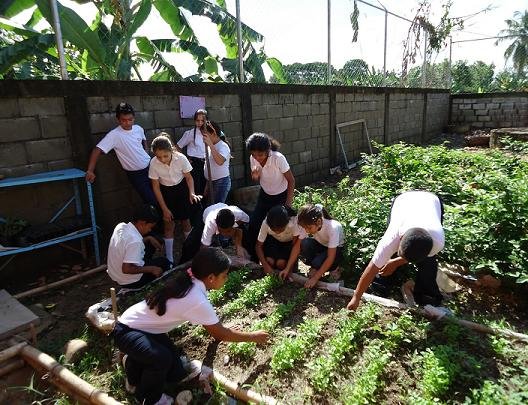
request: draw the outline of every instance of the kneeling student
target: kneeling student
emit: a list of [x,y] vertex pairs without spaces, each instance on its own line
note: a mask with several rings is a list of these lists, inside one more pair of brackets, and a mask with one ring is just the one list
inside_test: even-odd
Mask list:
[[[300,255],[304,263],[310,266],[308,275],[309,279],[304,286],[306,288],[311,288],[315,286],[320,279],[326,272],[330,272],[331,279],[339,280],[341,272],[339,265],[342,259],[342,254],[344,243],[344,235],[342,225],[337,221],[333,219],[322,205],[318,204],[306,204],[300,208],[297,219],[300,230],[299,239],[295,244],[292,250],[292,256],[296,257]],[[289,262],[287,266],[280,274],[281,278],[287,278],[293,268],[293,263]]]
[[300,231],[297,222],[296,212],[288,206],[278,205],[271,208],[268,213],[260,228],[255,248],[257,256],[263,267],[264,272],[268,274],[272,274],[274,270],[284,270],[289,263],[293,267],[297,259],[292,253],[292,249],[298,239]]
[[195,325],[203,325],[207,332],[217,340],[221,341],[265,343],[270,338],[266,331],[243,332],[223,326],[207,296],[207,290],[221,288],[227,279],[230,260],[219,248],[204,248],[194,257],[191,268],[186,271],[178,272],[175,277],[164,286],[144,300],[127,309],[119,318],[111,335],[117,347],[125,354],[123,360],[126,376],[126,387],[128,391],[134,393],[139,402],[146,404],[171,404],[174,399],[162,392],[165,382],[180,382],[188,380],[196,376],[200,370],[197,363],[193,361],[189,362],[167,333],[187,321]]
[[[405,291],[405,293],[412,293],[417,304],[438,306],[442,299],[436,280],[438,266],[436,256],[443,248],[445,239],[442,225],[443,209],[441,201],[435,194],[424,191],[408,191],[398,196],[394,199],[389,218],[389,224],[385,233],[379,242],[372,258],[363,273],[356,288],[354,295],[346,307],[353,311],[359,306],[361,297],[376,277],[378,277],[378,284],[386,284],[386,277],[392,275],[397,268],[406,263],[414,263],[418,270],[413,291]],[[394,258],[390,258],[395,254],[398,255]]]
[[[152,258],[154,251],[163,248],[158,240],[149,234],[160,219],[156,208],[150,205],[144,205],[134,213],[132,221],[127,223],[119,223],[115,228],[109,243],[107,265],[107,272],[110,278],[126,289],[139,289],[155,279],[170,268],[170,262],[164,257]],[[148,247],[146,252],[144,241],[153,245]]]

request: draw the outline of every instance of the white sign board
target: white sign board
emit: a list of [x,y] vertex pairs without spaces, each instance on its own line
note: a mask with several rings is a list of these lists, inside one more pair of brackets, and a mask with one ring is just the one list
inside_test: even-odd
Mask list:
[[199,109],[205,109],[205,97],[185,96],[179,96],[181,118],[193,118],[195,112]]

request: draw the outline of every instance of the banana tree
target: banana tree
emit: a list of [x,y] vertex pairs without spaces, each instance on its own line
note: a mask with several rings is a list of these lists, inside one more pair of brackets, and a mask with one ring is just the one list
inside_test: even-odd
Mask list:
[[[216,4],[201,0],[141,0],[133,2],[129,0],[92,0],[97,9],[94,21],[89,25],[73,10],[58,3],[58,8],[67,55],[67,62],[69,73],[82,78],[105,80],[130,80],[134,71],[138,78],[142,79],[138,68],[141,63],[149,63],[155,68],[151,80],[196,81],[202,80],[217,81],[222,80],[219,70],[222,65],[226,81],[237,77],[237,59],[236,19],[227,12],[224,1],[220,1]],[[35,61],[34,47],[40,51],[39,58],[56,62],[56,51],[52,42],[52,33],[49,28],[39,31],[35,30],[35,24],[43,18],[52,26],[52,19],[48,0],[5,0],[0,7],[0,40],[4,37],[6,45],[0,51],[0,76],[13,71],[13,67],[29,59]],[[267,62],[279,82],[284,80],[281,63],[274,58],[267,58],[262,49],[263,36],[244,24],[242,28],[244,64],[246,75],[252,81],[265,81],[262,65]],[[226,57],[222,58],[209,52],[207,48],[201,45],[187,17],[188,13],[208,17],[218,28],[218,33],[226,48]],[[176,38],[154,39],[135,35],[139,28],[144,24],[151,12],[153,5],[169,26]],[[191,55],[197,63],[199,69],[195,75],[184,78],[165,57],[168,52],[185,52]],[[15,24],[11,18],[36,5],[33,15],[25,24]],[[17,41],[10,41],[3,33],[19,36]],[[90,2],[86,0],[77,0],[78,4]],[[112,23],[108,26],[103,22],[110,19]]]

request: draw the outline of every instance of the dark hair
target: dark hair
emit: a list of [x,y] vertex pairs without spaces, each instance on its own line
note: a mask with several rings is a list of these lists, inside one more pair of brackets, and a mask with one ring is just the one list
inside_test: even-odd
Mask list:
[[151,148],[152,153],[154,153],[158,150],[162,150],[173,151],[174,149],[174,145],[173,145],[169,134],[165,132],[160,132],[158,136],[152,141]]
[[[205,126],[205,121],[207,121],[208,115],[207,111],[204,109],[200,109],[196,110],[193,116],[194,121],[196,121],[199,115],[204,115],[204,124]],[[194,128],[193,137],[194,143],[196,140],[196,126]]]
[[433,241],[431,235],[425,230],[421,228],[411,228],[405,232],[400,241],[398,252],[398,254],[409,262],[414,263],[420,262],[428,256],[433,246]]
[[291,217],[296,215],[296,212],[290,207],[282,205],[278,205],[271,208],[268,212],[266,219],[267,224],[270,228],[275,229],[286,227]]
[[216,217],[216,223],[218,227],[218,228],[225,229],[231,228],[234,226],[235,222],[235,217],[232,211],[226,208],[222,208],[224,209],[219,210]]
[[280,143],[275,139],[268,135],[264,133],[253,133],[246,141],[246,146],[249,152],[254,151],[266,152],[270,150],[273,151],[277,151],[280,147]]
[[[214,131],[218,136],[221,140],[227,144],[230,150],[230,152],[232,151],[232,147],[230,143],[226,138],[225,134],[222,130],[218,123],[214,121],[206,121],[206,126],[209,128],[214,129]],[[232,159],[233,155],[231,154],[230,158]]]
[[298,225],[303,226],[314,225],[318,220],[323,218],[328,219],[332,219],[332,218],[323,206],[319,204],[313,204],[309,203],[302,206],[299,211],[298,216]]
[[118,118],[123,114],[130,114],[135,115],[135,113],[133,107],[129,104],[125,102],[122,102],[118,104],[115,110],[116,117]]
[[[192,277],[184,270],[178,272],[175,276],[162,287],[147,297],[146,300],[148,307],[156,310],[157,315],[161,316],[165,314],[166,308],[167,300],[171,298],[182,298],[186,296],[193,286]],[[191,268],[193,277],[197,279],[202,280],[211,274],[218,275],[229,269],[230,261],[227,255],[221,249],[217,248],[206,247],[199,250],[192,260]]]
[[152,205],[148,204],[145,204],[135,210],[132,217],[132,222],[144,221],[147,223],[155,223],[159,222],[160,218],[159,214],[156,208]]

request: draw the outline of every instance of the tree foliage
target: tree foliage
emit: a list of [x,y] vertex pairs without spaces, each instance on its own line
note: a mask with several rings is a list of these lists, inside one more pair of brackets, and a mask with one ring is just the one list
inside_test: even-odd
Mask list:
[[512,58],[513,65],[519,75],[526,73],[526,69],[528,66],[528,10],[525,10],[523,14],[517,10],[514,14],[513,19],[506,19],[507,28],[501,31],[498,35],[504,35],[505,37],[499,39],[497,42],[509,40],[513,40],[505,51],[504,56],[506,60]]

